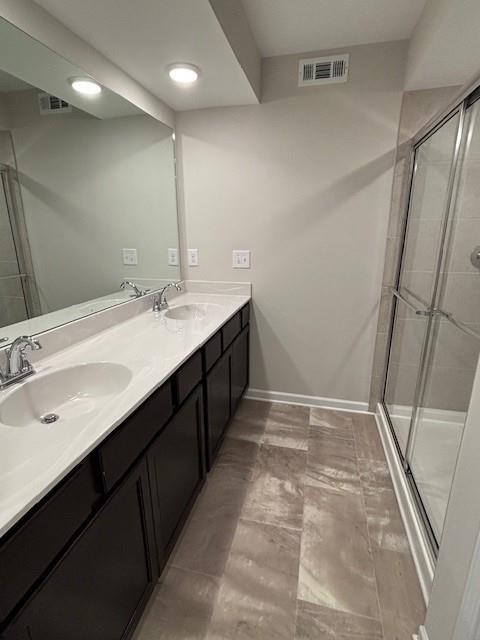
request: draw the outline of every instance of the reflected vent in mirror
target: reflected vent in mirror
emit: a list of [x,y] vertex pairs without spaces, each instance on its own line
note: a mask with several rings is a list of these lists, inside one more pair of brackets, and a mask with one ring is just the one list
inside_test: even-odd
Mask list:
[[298,86],[309,86],[335,83],[346,82],[348,78],[349,54],[337,54],[339,55],[299,60],[299,77]]
[[39,109],[41,115],[56,113],[68,113],[72,111],[72,106],[68,103],[60,98],[54,96],[47,93],[42,92],[38,94]]

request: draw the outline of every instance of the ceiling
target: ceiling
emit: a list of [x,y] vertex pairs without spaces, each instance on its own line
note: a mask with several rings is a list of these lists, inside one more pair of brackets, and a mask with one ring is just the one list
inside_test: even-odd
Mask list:
[[23,81],[16,77],[11,75],[4,71],[0,69],[0,93],[7,93],[15,91],[19,91],[33,88],[32,86]]
[[[100,0],[35,0],[36,4],[43,8],[171,107],[177,111],[215,106],[250,104],[259,103],[229,44],[208,0]],[[202,72],[200,81],[190,88],[183,88],[173,84],[166,73],[166,65],[175,62],[190,62],[199,66]]]
[[306,52],[346,46],[406,39],[409,39],[425,5],[426,0],[242,0],[248,19],[262,57]]

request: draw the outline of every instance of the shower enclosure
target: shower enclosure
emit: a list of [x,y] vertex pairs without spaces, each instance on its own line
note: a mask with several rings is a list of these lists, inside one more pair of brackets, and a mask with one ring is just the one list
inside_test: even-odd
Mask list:
[[[4,328],[10,325],[38,315],[40,311],[40,307],[38,293],[33,272],[32,261],[24,217],[19,184],[16,170],[8,164],[0,162],[0,327]],[[11,338],[3,328],[0,332],[0,344]]]
[[396,286],[392,290],[394,302],[383,395],[383,404],[397,448],[434,551],[438,549],[480,349],[480,89],[471,93],[458,105],[412,141],[412,163],[402,257]]

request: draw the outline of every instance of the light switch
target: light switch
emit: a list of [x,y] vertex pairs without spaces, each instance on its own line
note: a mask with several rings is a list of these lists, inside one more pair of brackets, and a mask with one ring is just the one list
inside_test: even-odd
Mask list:
[[189,266],[199,266],[199,256],[198,249],[188,249],[188,262]]
[[123,248],[122,250],[123,260],[123,264],[126,265],[136,265],[138,264],[138,260],[137,251],[135,248]]
[[171,266],[179,266],[178,252],[178,248],[168,248],[168,265]]
[[235,268],[250,269],[250,250],[232,250],[232,267]]

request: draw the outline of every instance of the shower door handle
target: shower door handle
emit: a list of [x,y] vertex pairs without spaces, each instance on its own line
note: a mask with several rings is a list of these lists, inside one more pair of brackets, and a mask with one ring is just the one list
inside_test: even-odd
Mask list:
[[419,309],[407,300],[398,290],[393,287],[389,287],[396,298],[400,300],[411,310],[418,316],[428,317],[432,315],[433,311],[430,309]]

